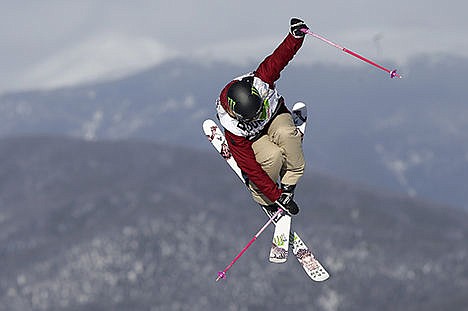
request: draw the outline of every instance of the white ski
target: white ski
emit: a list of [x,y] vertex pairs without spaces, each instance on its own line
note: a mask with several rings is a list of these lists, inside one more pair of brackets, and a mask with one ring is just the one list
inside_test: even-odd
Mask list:
[[291,216],[285,214],[279,217],[276,221],[273,237],[272,245],[270,251],[269,257],[269,261],[273,263],[282,263],[286,262],[288,257],[290,228],[291,228]]
[[329,279],[329,274],[321,264],[314,256],[310,250],[295,231],[291,234],[293,237],[293,249],[293,253],[300,263],[305,271],[309,276],[312,280],[320,282]]
[[[329,278],[329,274],[323,267],[317,259],[316,259],[297,233],[293,231],[289,236],[289,241],[293,246],[293,253],[307,274],[315,281],[323,281]],[[209,119],[204,121],[203,126],[204,133],[215,148],[227,162],[242,182],[246,185],[246,181],[244,178],[240,169],[231,154],[224,135],[216,123],[212,120]],[[265,210],[268,217],[269,213]]]
[[[291,227],[291,231],[289,237],[289,242],[292,246],[292,251],[296,258],[302,266],[305,271],[309,276],[313,280],[318,282],[328,280],[329,276],[328,272],[314,256],[310,250],[297,233]],[[268,218],[272,217],[274,213],[263,208],[263,210],[266,214]],[[272,222],[277,225],[278,218]]]

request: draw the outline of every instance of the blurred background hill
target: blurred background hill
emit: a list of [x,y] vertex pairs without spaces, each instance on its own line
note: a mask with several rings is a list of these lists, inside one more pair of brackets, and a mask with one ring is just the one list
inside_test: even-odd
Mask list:
[[[468,135],[466,95],[466,73],[468,69],[468,60],[464,58],[447,57],[421,57],[408,64],[405,79],[391,80],[384,74],[365,65],[355,67],[293,64],[286,68],[277,84],[289,108],[297,101],[304,101],[309,107],[309,123],[304,145],[306,157],[310,168],[354,182],[372,185],[377,188],[406,194],[444,204],[467,208],[468,196],[466,185],[468,178]],[[34,134],[49,135],[63,135],[92,140],[108,139],[112,140],[131,139],[172,144],[206,151],[209,147],[200,129],[203,119],[215,117],[214,102],[225,83],[234,76],[255,68],[255,64],[244,66],[217,64],[207,65],[179,60],[163,64],[134,75],[112,81],[50,90],[10,93],[0,96],[0,137]]]
[[41,310],[269,310],[281,308],[296,308],[320,310],[466,310],[468,282],[467,258],[468,218],[466,211],[410,198],[405,195],[391,194],[341,180],[322,173],[308,171],[297,193],[303,210],[294,220],[294,226],[332,275],[329,281],[320,284],[311,282],[293,257],[284,265],[269,264],[267,260],[272,229],[267,230],[230,271],[227,280],[215,284],[216,275],[248,241],[266,219],[257,208],[221,158],[212,152],[146,142],[114,141],[91,142],[80,139],[53,137],[19,137],[0,140],[0,255],[2,259],[0,274],[0,310]]

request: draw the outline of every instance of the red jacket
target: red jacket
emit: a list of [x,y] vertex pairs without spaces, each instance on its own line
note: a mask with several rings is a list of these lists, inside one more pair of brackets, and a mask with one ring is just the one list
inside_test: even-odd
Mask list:
[[[225,135],[231,152],[234,158],[241,169],[247,176],[250,181],[257,186],[262,193],[272,202],[276,201],[282,193],[281,189],[277,186],[276,182],[271,179],[256,160],[252,146],[253,142],[245,137],[235,135],[225,129]],[[289,34],[275,50],[272,54],[265,58],[253,74],[269,85],[271,89],[275,89],[275,83],[280,77],[280,73],[294,56],[302,45],[304,38],[297,39]],[[227,93],[229,86],[235,81],[232,81],[225,86],[220,95],[219,99],[222,106],[226,111],[230,110],[227,101]],[[285,110],[285,106],[281,109]]]

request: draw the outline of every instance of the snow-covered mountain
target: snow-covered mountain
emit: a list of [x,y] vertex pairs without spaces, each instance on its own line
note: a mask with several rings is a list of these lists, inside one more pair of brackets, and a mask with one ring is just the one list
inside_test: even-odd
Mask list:
[[[390,79],[383,73],[365,65],[350,67],[291,64],[283,73],[277,85],[289,106],[300,99],[309,105],[310,116],[305,148],[309,167],[353,181],[457,206],[468,207],[468,193],[465,188],[468,178],[468,132],[466,94],[468,59],[445,56],[421,56],[399,70],[405,79]],[[214,102],[224,84],[232,77],[254,69],[254,65],[242,68],[220,64],[205,65],[174,61],[133,76],[111,82],[47,91],[35,91],[2,95],[0,99],[0,137],[37,134],[69,135],[89,140],[106,139],[133,139],[162,142],[204,149],[209,147],[199,129],[204,118],[214,118]]]
[[286,264],[272,264],[267,261],[272,232],[270,227],[231,269],[226,280],[215,283],[217,272],[226,266],[266,220],[222,159],[212,151],[199,151],[161,144],[128,142],[89,142],[73,139],[32,137],[0,139],[0,310],[16,311],[187,310],[193,311],[230,310],[317,310],[321,311],[390,310],[467,310],[468,272],[468,214],[465,210],[435,205],[401,196],[378,192],[341,181],[326,175],[308,171],[296,195],[302,211],[293,220],[295,228],[330,272],[331,278],[325,283],[313,283],[292,256]]

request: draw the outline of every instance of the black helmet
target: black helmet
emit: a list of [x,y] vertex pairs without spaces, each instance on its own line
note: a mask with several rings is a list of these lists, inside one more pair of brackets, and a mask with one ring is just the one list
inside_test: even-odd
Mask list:
[[259,116],[262,111],[263,105],[262,100],[259,94],[257,89],[253,85],[253,77],[248,77],[238,81],[234,82],[229,88],[227,94],[227,98],[229,106],[231,110],[235,115],[237,120],[247,122],[253,121]]

